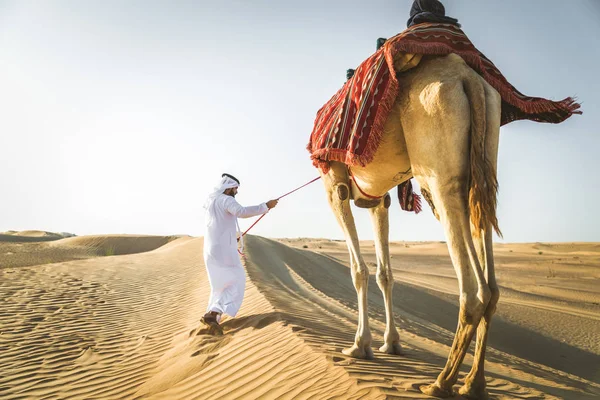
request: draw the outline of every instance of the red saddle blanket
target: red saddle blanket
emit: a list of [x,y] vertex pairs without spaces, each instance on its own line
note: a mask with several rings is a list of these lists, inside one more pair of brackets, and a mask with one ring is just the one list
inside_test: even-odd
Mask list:
[[474,46],[462,30],[451,24],[423,23],[414,26],[388,40],[385,45],[362,63],[356,70],[352,78],[318,111],[307,149],[315,166],[327,171],[329,161],[339,161],[349,165],[366,165],[371,161],[378,147],[386,119],[398,93],[399,84],[394,67],[395,57],[400,53],[431,55],[443,55],[454,53],[462,57],[466,63],[498,91],[502,99],[502,109],[501,124],[524,119],[540,122],[560,123],[574,114],[581,114],[580,105],[570,97],[558,102],[541,98],[525,96],[512,86],[490,60],[478,50]]

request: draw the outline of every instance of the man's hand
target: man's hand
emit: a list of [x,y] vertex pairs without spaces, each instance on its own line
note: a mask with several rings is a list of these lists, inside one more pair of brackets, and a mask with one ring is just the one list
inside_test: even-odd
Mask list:
[[266,203],[267,207],[270,209],[274,208],[278,203],[278,200],[274,199],[275,200],[271,200]]

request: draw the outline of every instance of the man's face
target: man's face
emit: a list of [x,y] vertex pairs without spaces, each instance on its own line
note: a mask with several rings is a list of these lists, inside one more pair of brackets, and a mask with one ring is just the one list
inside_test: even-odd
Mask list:
[[230,196],[235,197],[238,191],[238,188],[236,187],[234,188],[232,188],[226,189],[224,193]]

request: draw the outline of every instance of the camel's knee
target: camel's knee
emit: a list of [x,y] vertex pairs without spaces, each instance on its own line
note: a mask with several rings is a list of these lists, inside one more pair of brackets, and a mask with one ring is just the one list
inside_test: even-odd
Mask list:
[[355,284],[356,289],[359,289],[367,286],[368,284],[369,272],[365,265],[364,267],[360,267],[353,271],[352,275],[354,286]]
[[491,287],[490,290],[491,296],[486,310],[486,314],[490,315],[490,316],[494,314],[496,310],[497,304],[499,300],[500,296],[500,292],[498,287],[497,286],[495,287]]
[[394,281],[393,280],[392,271],[388,268],[380,268],[377,273],[376,278],[378,284],[380,288],[387,288],[393,286]]
[[480,301],[484,308],[484,309],[487,308],[492,296],[492,293],[490,287],[486,284],[484,283],[482,287],[480,287],[477,293],[477,297]]
[[459,319],[461,323],[466,325],[477,324],[486,311],[490,302],[492,296],[491,291],[486,285],[478,290],[475,295],[465,294],[461,296],[461,303]]

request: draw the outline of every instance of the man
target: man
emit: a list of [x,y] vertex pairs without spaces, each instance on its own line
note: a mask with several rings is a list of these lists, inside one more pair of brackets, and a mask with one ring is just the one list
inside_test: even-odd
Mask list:
[[[439,0],[414,0],[410,12],[410,17],[407,23],[407,27],[409,28],[414,25],[422,23],[439,23],[452,24],[460,28],[461,26],[457,19],[445,15],[445,8]],[[387,39],[385,38],[378,38],[376,49],[379,50],[385,43]],[[355,69],[348,69],[346,72],[346,76],[347,80],[351,79],[355,72]]]
[[410,11],[410,17],[407,23],[407,27],[410,27],[416,24],[429,22],[432,23],[439,23],[452,24],[461,27],[457,19],[445,15],[445,8],[439,0],[415,0]]
[[202,322],[211,327],[215,327],[220,330],[219,322],[223,313],[235,317],[242,303],[245,289],[245,273],[238,254],[238,239],[242,250],[244,241],[236,218],[247,218],[263,214],[277,205],[278,200],[271,200],[256,206],[243,207],[235,199],[240,182],[234,176],[227,174],[222,174],[222,179],[204,205],[206,218],[206,229],[204,243],[204,258],[211,289],[211,293],[206,313],[202,318]]

